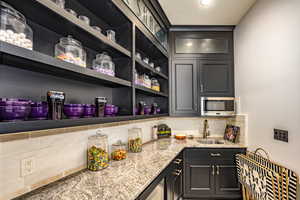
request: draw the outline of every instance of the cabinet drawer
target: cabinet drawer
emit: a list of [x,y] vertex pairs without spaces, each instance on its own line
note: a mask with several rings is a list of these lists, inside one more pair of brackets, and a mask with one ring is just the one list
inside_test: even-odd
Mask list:
[[185,154],[185,156],[186,162],[201,161],[205,162],[206,161],[211,161],[224,160],[231,161],[233,164],[235,161],[235,155],[240,153],[244,153],[245,151],[245,149],[227,149],[223,148],[209,149],[203,149],[197,148],[199,149],[194,148],[196,149],[186,149]]

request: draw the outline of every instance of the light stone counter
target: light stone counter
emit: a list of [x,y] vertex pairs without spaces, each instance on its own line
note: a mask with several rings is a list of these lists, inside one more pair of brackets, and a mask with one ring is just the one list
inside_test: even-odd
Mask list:
[[122,161],[113,161],[108,168],[98,172],[92,172],[85,170],[41,188],[31,192],[17,199],[36,200],[102,200],[134,200],[168,165],[176,156],[180,152],[186,147],[215,148],[245,148],[245,146],[243,145],[227,143],[223,144],[209,144],[211,145],[200,144],[196,139],[192,140],[180,141],[173,139],[163,139],[144,145],[142,153],[129,153],[127,159]]

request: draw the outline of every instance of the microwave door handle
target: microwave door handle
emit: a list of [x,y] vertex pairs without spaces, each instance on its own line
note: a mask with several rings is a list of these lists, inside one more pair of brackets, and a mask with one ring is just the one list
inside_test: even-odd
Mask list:
[[202,94],[203,92],[203,84],[201,82],[200,88]]

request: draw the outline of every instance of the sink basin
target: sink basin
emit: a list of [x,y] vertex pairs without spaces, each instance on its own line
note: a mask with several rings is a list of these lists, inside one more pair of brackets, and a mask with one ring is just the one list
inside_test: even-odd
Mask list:
[[226,143],[222,140],[218,139],[202,139],[198,140],[199,143],[204,144],[222,144]]

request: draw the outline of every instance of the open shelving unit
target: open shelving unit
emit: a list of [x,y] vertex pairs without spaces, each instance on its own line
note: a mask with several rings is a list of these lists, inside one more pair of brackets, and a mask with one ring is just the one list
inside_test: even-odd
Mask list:
[[[156,117],[169,116],[168,104],[169,100],[168,53],[139,21],[131,12],[121,0],[116,1],[112,0],[91,1],[81,0],[66,0],[66,8],[71,8],[80,15],[88,16],[91,20],[90,26],[86,24],[65,10],[57,6],[50,0],[29,0],[25,2],[17,0],[3,0],[25,15],[27,22],[34,32],[33,51],[22,48],[0,41],[0,73],[2,77],[0,81],[1,86],[0,91],[1,97],[29,99],[33,101],[44,101],[48,90],[64,91],[66,95],[66,103],[93,103],[95,96],[106,96],[110,103],[120,106],[119,116],[113,117],[31,121],[0,122],[0,134],[14,133],[19,132],[87,125],[131,120],[146,119]],[[54,58],[54,46],[58,43],[60,38],[71,35],[77,40],[81,42],[87,53],[87,68],[82,67]],[[96,55],[105,51],[110,55],[116,65],[116,76],[114,77],[99,73],[91,69],[92,62]],[[133,83],[133,70],[138,70],[158,79],[161,85],[161,93]],[[148,104],[158,103],[162,111],[159,115],[135,115],[135,108],[139,101],[144,101]],[[144,56],[148,56],[155,66],[160,66],[162,71],[158,72],[150,66],[135,57],[136,52],[140,52]],[[105,31],[110,29],[116,31],[117,43],[106,38]],[[102,34],[90,27],[95,26],[102,28]]]

